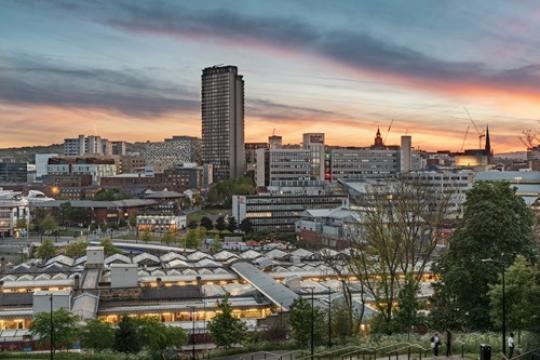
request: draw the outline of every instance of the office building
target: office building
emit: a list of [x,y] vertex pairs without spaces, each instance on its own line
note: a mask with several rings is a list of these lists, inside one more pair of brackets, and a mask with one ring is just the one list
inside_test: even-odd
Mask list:
[[310,164],[311,178],[314,180],[324,180],[325,176],[325,145],[324,141],[325,137],[324,133],[304,133],[303,136],[303,148],[310,151]]
[[64,139],[64,156],[69,156],[102,155],[108,156],[112,155],[112,145],[108,139],[102,138],[99,136],[92,135],[90,136],[80,135],[76,138],[68,138]]
[[242,76],[238,74],[237,66],[214,66],[202,70],[202,156],[203,163],[212,164],[213,168],[214,180],[219,181],[231,178],[243,176],[245,171],[244,124],[244,82]]
[[35,156],[36,178],[37,180],[42,179],[43,175],[47,175],[47,170],[48,160],[53,157],[57,157],[60,155],[56,154],[36,154]]
[[370,148],[340,148],[338,149],[331,149],[327,151],[327,162],[328,170],[327,180],[331,181],[344,180],[352,180],[373,177],[389,177],[397,174],[400,170],[400,149]]
[[162,172],[166,169],[190,162],[200,162],[201,139],[189,136],[173,136],[172,138],[159,142],[148,142],[144,144],[144,149],[141,155],[143,156],[146,165],[153,166],[155,172]]
[[412,170],[412,148],[411,150],[412,144],[412,140],[411,136],[406,135],[401,137],[400,156],[400,173],[404,173],[408,172]]
[[83,175],[87,174],[92,176],[92,181],[94,185],[99,184],[100,178],[103,177],[114,176],[117,172],[117,168],[115,160],[110,158],[63,158],[60,157],[56,158],[49,158],[47,170],[49,175]]
[[113,141],[111,144],[112,155],[119,155],[121,156],[126,155],[127,150],[127,146],[126,142],[122,141]]
[[15,183],[27,183],[28,177],[28,164],[25,162],[15,161],[15,159],[5,158],[0,160],[0,184]]
[[301,213],[307,209],[318,209],[335,208],[347,204],[347,197],[340,194],[327,194],[323,193],[318,195],[308,194],[265,194],[242,196],[238,195],[234,195],[232,201],[232,214],[239,223],[246,218],[250,220],[255,231],[264,232],[295,232],[295,222],[300,219]]
[[257,149],[257,159],[256,182],[257,187],[278,186],[283,183],[294,181],[307,181],[312,180],[310,150],[304,149],[293,149],[276,148],[272,149]]

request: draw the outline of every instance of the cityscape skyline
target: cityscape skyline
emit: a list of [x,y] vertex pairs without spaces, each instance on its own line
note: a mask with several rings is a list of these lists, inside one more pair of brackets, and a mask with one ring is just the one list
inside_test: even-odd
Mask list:
[[[200,94],[200,71],[205,67],[218,64],[235,65],[246,78],[245,142],[264,141],[274,129],[288,142],[296,142],[304,132],[324,132],[328,144],[358,146],[370,144],[377,125],[384,133],[394,119],[387,143],[398,144],[400,135],[413,134],[413,146],[428,150],[459,150],[470,122],[465,107],[481,129],[490,125],[495,152],[525,151],[518,138],[523,129],[538,129],[538,65],[529,61],[538,52],[531,19],[540,10],[533,4],[522,3],[509,10],[502,2],[476,2],[474,6],[437,4],[418,1],[421,11],[412,11],[397,2],[383,5],[340,3],[330,10],[325,3],[279,2],[271,8],[237,1],[235,5],[186,2],[182,6],[168,1],[131,4],[127,2],[8,2],[0,15],[0,30],[5,37],[0,44],[0,120],[4,133],[0,140],[0,147],[61,143],[63,138],[85,133],[130,141],[158,140],[177,134],[201,136]],[[477,133],[471,128],[465,142],[465,148],[478,148]],[[434,21],[438,14],[445,14],[445,21]],[[398,32],[406,26],[410,34]]]

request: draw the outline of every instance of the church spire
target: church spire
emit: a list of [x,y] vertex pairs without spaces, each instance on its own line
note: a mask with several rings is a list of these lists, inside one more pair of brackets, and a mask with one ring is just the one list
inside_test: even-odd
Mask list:
[[384,146],[383,140],[381,135],[380,128],[378,127],[376,135],[374,142],[374,146],[372,147],[379,148],[383,148]]
[[488,156],[490,156],[492,155],[492,151],[491,147],[489,130],[489,126],[486,125],[486,134],[485,147],[485,151]]

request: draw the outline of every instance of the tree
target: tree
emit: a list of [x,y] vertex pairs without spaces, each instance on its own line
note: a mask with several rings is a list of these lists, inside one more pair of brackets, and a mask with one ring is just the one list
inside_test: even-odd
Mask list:
[[233,217],[229,217],[227,229],[232,233],[236,230],[238,229],[238,225],[235,218]]
[[39,226],[41,238],[46,234],[50,234],[57,230],[58,226],[58,224],[56,220],[52,215],[48,214],[43,219],[39,224]]
[[124,315],[119,322],[117,327],[115,331],[114,344],[114,350],[119,352],[128,353],[138,353],[142,349],[142,345],[140,337],[140,333],[138,331],[136,321],[130,318],[126,315]]
[[187,342],[187,333],[181,328],[173,327],[169,327],[160,322],[158,319],[152,318],[147,318],[145,319],[136,320],[138,337],[143,345],[151,351],[158,354],[161,359],[165,359],[165,352],[170,349],[178,349]]
[[143,231],[142,238],[143,242],[147,243],[153,240],[152,236],[149,230],[147,229]]
[[181,204],[181,208],[184,209],[190,209],[192,206],[192,202],[190,198],[186,196],[182,198]]
[[214,254],[220,251],[221,251],[222,247],[223,247],[221,242],[220,242],[219,238],[214,238],[211,243],[210,245],[210,249],[209,249],[212,254]]
[[[53,312],[52,316],[54,345],[53,350],[54,352],[58,348],[68,349],[77,339],[79,330],[76,325],[79,318],[70,312],[64,309],[60,309]],[[50,343],[51,335],[51,329],[50,320],[51,316],[49,312],[40,312],[33,318],[30,328],[30,332],[33,336],[38,338],[41,343]]]
[[81,345],[83,348],[87,348],[95,350],[100,351],[108,349],[112,349],[114,345],[114,340],[115,333],[112,327],[107,323],[98,320],[92,319],[94,320],[89,320],[86,324],[81,330],[80,336],[81,340]]
[[103,239],[100,243],[100,245],[104,247],[104,250],[105,256],[109,256],[121,252],[120,249],[115,246],[111,239],[105,238],[107,239]]
[[208,325],[208,329],[215,344],[219,347],[223,347],[226,349],[230,349],[234,343],[239,343],[245,337],[247,329],[244,323],[239,319],[233,316],[232,309],[228,300],[229,296],[228,293],[221,302],[218,302],[218,313]]
[[69,244],[66,246],[64,251],[65,255],[73,258],[78,257],[84,256],[86,253],[86,249],[88,245],[87,241],[79,240],[78,241],[74,241]]
[[36,254],[38,258],[43,259],[47,259],[52,257],[56,255],[56,249],[54,244],[52,240],[48,239],[44,241],[43,241],[41,245],[37,248]]
[[[479,182],[468,192],[464,207],[464,212],[450,241],[449,249],[436,264],[435,269],[441,278],[435,286],[432,312],[437,323],[480,330],[488,329],[491,325],[490,312],[489,284],[496,283],[501,267],[496,262],[500,260],[501,254],[521,254],[527,257],[531,255],[533,245],[532,236],[532,227],[533,221],[531,212],[521,197],[517,195],[515,189],[505,182]],[[437,318],[444,314],[448,319]],[[485,262],[489,258],[497,261]]]
[[251,221],[247,218],[243,219],[245,220],[242,220],[239,226],[240,230],[247,234],[252,232],[253,230],[253,226]]
[[[379,311],[382,320],[387,322],[387,329],[391,329],[394,316],[396,298],[402,286],[407,286],[407,282],[417,282],[421,280],[432,254],[435,249],[446,220],[449,198],[447,194],[432,190],[421,184],[419,180],[403,177],[394,182],[371,187],[363,200],[364,211],[362,215],[363,219],[360,232],[363,240],[352,244],[355,248],[351,256],[349,268],[368,293],[374,297],[374,303]],[[406,276],[404,282],[400,279],[402,275]],[[371,275],[378,274],[377,278]]]
[[167,245],[169,245],[175,242],[176,238],[173,232],[169,230],[170,231],[165,232],[161,240]]
[[217,206],[225,208],[230,208],[232,203],[232,195],[246,195],[253,194],[255,190],[255,187],[251,178],[247,177],[241,177],[227,180],[214,184],[208,192],[207,201],[211,206]]
[[226,228],[225,220],[223,216],[221,216],[217,218],[215,227],[216,229],[217,230],[221,232],[225,230]]
[[420,308],[420,304],[418,300],[419,283],[410,275],[408,275],[408,279],[406,279],[405,284],[400,290],[398,296],[398,309],[396,313],[396,321],[401,330],[405,332],[410,333],[412,326],[418,325],[418,312]]
[[[299,346],[306,348],[309,346],[311,339],[312,306],[308,301],[303,298],[298,298],[292,304],[289,315],[289,324],[291,328],[291,332],[293,337]],[[324,335],[326,327],[324,313],[318,308],[313,308],[314,342],[315,344],[320,342]]]
[[[540,323],[540,270],[532,265],[524,256],[518,256],[510,267],[506,270],[505,277],[505,299],[507,319],[507,325],[509,329],[521,331],[529,329]],[[502,291],[501,275],[495,285],[490,286],[489,294],[490,298],[491,310],[490,314],[494,324],[498,329],[501,325]]]
[[94,200],[97,201],[110,201],[123,200],[131,198],[130,194],[125,193],[118,189],[103,189],[95,193]]
[[18,219],[16,223],[16,228],[21,229],[25,229],[27,226],[27,220],[24,216],[23,218]]
[[185,248],[194,249],[200,248],[203,235],[203,232],[200,227],[196,229],[189,229],[184,238],[184,244]]
[[214,227],[212,220],[206,216],[201,217],[200,226],[205,228],[205,229],[209,231],[213,229]]

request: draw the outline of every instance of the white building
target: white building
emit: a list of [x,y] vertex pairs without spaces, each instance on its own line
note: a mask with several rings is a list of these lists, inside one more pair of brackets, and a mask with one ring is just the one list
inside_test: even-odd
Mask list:
[[108,139],[102,138],[99,136],[92,135],[90,136],[80,135],[76,138],[68,138],[64,139],[64,155],[69,156],[97,155],[112,155],[112,143]]
[[36,178],[41,180],[42,176],[49,174],[47,172],[47,167],[49,159],[58,156],[58,154],[36,154],[35,156],[36,174]]

